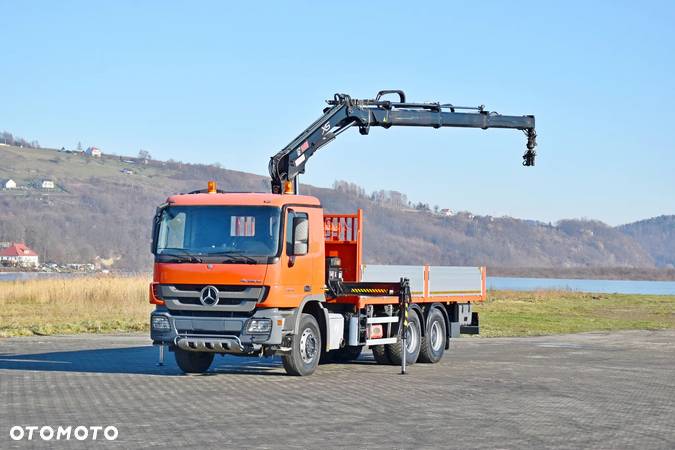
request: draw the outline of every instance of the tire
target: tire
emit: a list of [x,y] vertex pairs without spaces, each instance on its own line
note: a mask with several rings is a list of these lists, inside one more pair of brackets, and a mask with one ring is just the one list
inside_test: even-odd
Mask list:
[[[417,360],[420,352],[421,340],[421,323],[418,314],[411,310],[409,315],[408,336],[406,344],[407,349],[406,354],[406,365],[413,365]],[[395,365],[400,365],[402,361],[401,355],[402,341],[400,341],[395,344],[390,344],[385,346],[390,360]]]
[[338,362],[347,362],[355,360],[359,357],[362,351],[363,346],[346,346],[344,348],[330,352],[332,355],[332,360]]
[[446,324],[443,315],[438,309],[434,308],[429,313],[425,336],[422,337],[419,361],[423,363],[436,363],[442,358],[445,350],[447,335]]
[[370,347],[372,351],[374,359],[378,364],[385,365],[392,365],[392,362],[384,345],[376,345],[371,347]]
[[175,359],[177,364],[182,371],[187,374],[198,373],[203,373],[208,370],[214,358],[214,353],[204,352],[192,352],[176,348],[175,351]]
[[282,356],[283,365],[288,375],[301,376],[311,375],[315,370],[320,360],[322,345],[320,329],[316,320],[311,314],[302,314],[298,328],[298,332],[293,338],[291,352]]

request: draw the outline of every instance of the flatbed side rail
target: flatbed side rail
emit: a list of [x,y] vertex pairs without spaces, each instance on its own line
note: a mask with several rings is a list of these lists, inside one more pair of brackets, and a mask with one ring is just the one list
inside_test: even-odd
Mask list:
[[481,301],[486,299],[486,267],[435,266],[427,265],[421,266],[399,265],[363,265],[361,280],[367,282],[378,282],[402,276],[410,280],[410,286],[413,302],[436,301]]

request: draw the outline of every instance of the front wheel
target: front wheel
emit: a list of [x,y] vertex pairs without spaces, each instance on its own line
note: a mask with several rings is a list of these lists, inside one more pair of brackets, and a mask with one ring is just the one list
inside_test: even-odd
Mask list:
[[291,352],[282,356],[283,365],[288,375],[303,376],[311,375],[315,370],[320,360],[322,346],[320,330],[316,320],[311,314],[302,314],[299,325],[298,333],[293,338]]
[[175,355],[176,362],[180,369],[185,373],[203,373],[207,371],[211,364],[214,358],[214,353],[202,352],[192,352],[176,348]]

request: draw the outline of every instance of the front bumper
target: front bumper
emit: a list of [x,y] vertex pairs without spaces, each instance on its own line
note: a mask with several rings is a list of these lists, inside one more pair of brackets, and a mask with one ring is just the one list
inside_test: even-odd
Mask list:
[[[243,317],[197,316],[184,315],[177,311],[174,315],[170,309],[158,309],[151,314],[151,325],[153,317],[164,316],[169,322],[169,329],[156,329],[151,326],[151,338],[154,344],[164,344],[190,351],[198,351],[245,354],[258,351],[264,346],[280,345],[288,323],[289,314],[274,308],[257,310],[252,315]],[[250,319],[271,319],[271,328],[268,334],[250,334],[245,331]]]

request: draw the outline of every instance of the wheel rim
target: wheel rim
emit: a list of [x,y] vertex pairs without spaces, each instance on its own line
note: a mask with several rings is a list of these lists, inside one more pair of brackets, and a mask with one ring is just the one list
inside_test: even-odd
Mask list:
[[434,321],[429,332],[430,334],[431,346],[432,350],[436,352],[441,348],[443,341],[442,331],[440,325],[438,321]]
[[415,353],[418,343],[418,333],[417,326],[414,322],[410,322],[406,335],[406,351],[409,353]]
[[316,357],[317,351],[317,341],[316,337],[314,333],[310,328],[306,328],[303,332],[300,339],[300,355],[302,360],[306,364],[310,363]]

